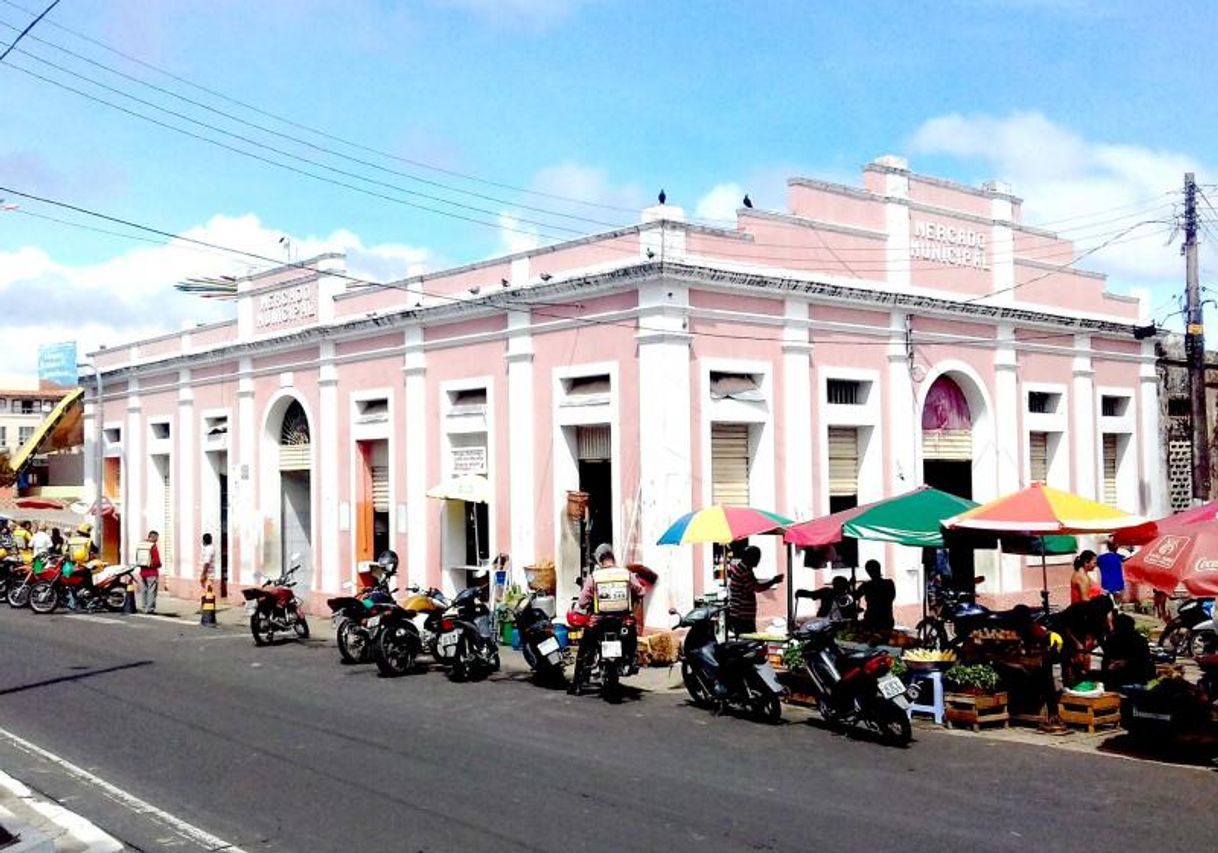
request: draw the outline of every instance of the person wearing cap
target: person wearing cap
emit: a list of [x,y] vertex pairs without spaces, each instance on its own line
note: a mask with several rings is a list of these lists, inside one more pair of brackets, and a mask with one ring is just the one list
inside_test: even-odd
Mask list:
[[[575,609],[579,612],[589,614],[588,629],[584,631],[576,661],[576,681],[594,653],[600,635],[593,630],[603,615],[627,615],[632,612],[634,601],[641,600],[647,590],[636,575],[618,565],[611,546],[606,542],[595,548],[594,557],[597,566],[584,581]],[[632,633],[623,643],[623,656],[630,661],[634,661],[637,639]],[[619,595],[623,585],[629,591],[624,599]]]

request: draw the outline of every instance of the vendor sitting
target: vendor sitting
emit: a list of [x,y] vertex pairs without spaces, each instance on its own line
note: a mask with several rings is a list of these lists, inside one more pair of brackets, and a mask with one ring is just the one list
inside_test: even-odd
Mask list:
[[1103,640],[1102,680],[1106,687],[1112,687],[1147,683],[1155,677],[1155,670],[1147,639],[1137,631],[1133,618],[1125,614],[1118,614],[1112,631]]
[[847,578],[839,575],[833,578],[830,586],[822,587],[816,590],[798,590],[795,594],[796,598],[810,599],[818,602],[817,618],[828,619],[835,622],[844,621],[851,621],[856,618],[857,608],[854,598],[851,593],[850,584]]

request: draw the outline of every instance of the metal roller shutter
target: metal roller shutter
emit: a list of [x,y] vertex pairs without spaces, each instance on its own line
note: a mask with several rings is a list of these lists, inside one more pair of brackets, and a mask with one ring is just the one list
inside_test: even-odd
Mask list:
[[712,454],[712,504],[725,506],[747,506],[749,502],[749,437],[747,424],[712,424],[711,432]]
[[1118,436],[1114,434],[1103,434],[1102,450],[1103,470],[1103,484],[1102,501],[1107,504],[1116,506],[1117,498],[1117,460]]
[[577,427],[577,455],[579,461],[602,461],[611,459],[610,426],[597,426]]
[[296,444],[294,445],[280,445],[279,470],[293,471],[298,470],[309,470],[311,466],[311,444]]
[[858,428],[830,427],[828,431],[829,487],[829,496],[849,496],[858,494]]
[[390,508],[389,491],[389,471],[388,466],[374,465],[371,470],[372,478],[372,493],[373,511],[378,512],[389,512]]
[[972,454],[971,430],[935,430],[923,432],[923,459],[971,461]]
[[1034,483],[1038,482],[1043,484],[1047,482],[1048,460],[1048,434],[1044,432],[1029,432],[1030,481]]

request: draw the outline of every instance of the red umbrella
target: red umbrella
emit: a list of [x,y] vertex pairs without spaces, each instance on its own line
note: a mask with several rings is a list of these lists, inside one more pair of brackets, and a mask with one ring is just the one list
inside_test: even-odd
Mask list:
[[1204,597],[1213,596],[1218,592],[1218,502],[1200,506],[1132,530],[1130,538],[1134,542],[1139,531],[1148,529],[1155,535],[1137,553],[1125,561],[1124,573],[1132,579],[1147,583],[1154,588],[1170,592],[1182,583],[1193,594]]
[[1134,527],[1114,532],[1113,537],[1117,544],[1122,546],[1143,545],[1166,533],[1178,532],[1178,528],[1201,523],[1218,521],[1218,500],[1188,509],[1181,512]]
[[63,502],[52,498],[32,497],[24,497],[16,499],[15,504],[19,509],[36,510],[65,510],[66,506]]

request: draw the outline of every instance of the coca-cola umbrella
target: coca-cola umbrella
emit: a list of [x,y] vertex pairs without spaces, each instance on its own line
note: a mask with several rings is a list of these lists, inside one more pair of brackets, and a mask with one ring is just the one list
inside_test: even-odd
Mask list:
[[1156,589],[1171,592],[1182,584],[1191,594],[1201,597],[1211,597],[1218,594],[1218,503],[1210,503],[1152,523],[1156,535],[1135,554],[1126,560],[1124,566],[1125,575],[1132,580],[1144,582]]

